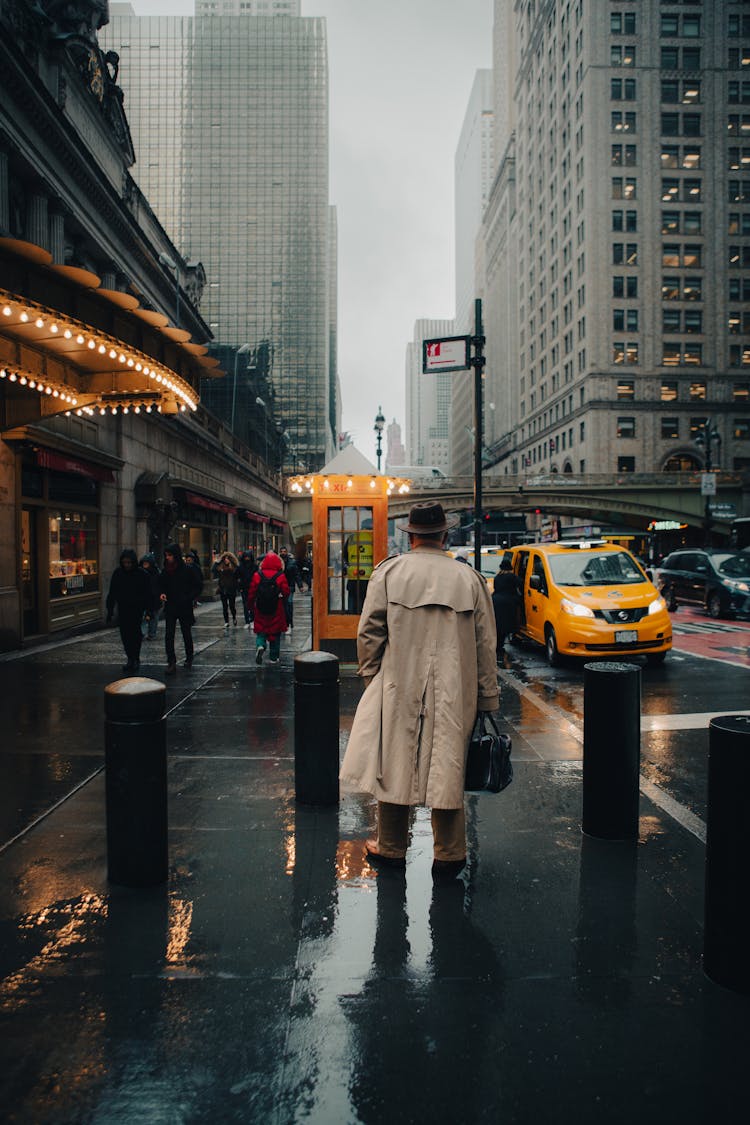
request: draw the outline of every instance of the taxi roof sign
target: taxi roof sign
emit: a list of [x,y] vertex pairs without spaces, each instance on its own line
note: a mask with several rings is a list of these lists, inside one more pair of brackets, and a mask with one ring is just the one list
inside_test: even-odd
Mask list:
[[471,367],[470,356],[470,336],[459,336],[423,340],[422,367],[423,374],[434,373],[440,371],[455,371],[466,370]]

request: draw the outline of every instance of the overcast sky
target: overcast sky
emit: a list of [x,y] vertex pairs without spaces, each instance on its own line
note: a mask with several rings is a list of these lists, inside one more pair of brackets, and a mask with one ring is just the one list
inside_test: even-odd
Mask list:
[[[302,0],[302,15],[327,18],[330,74],[331,160],[330,201],[337,206],[339,230],[339,361],[343,406],[342,428],[350,431],[359,450],[375,461],[373,422],[380,405],[389,423],[395,416],[405,434],[404,352],[418,317],[446,318],[454,315],[453,170],[457,142],[476,70],[491,65],[492,0]],[[193,0],[131,0],[137,15],[193,14]]]

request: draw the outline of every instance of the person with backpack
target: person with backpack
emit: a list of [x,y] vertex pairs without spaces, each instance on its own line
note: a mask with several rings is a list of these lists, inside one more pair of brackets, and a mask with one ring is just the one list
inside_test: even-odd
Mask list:
[[280,642],[281,635],[288,629],[284,605],[289,595],[289,585],[284,573],[284,566],[279,556],[270,550],[261,561],[259,571],[253,575],[248,592],[248,606],[253,615],[253,624],[256,637],[256,664],[261,666],[267,642],[269,646],[269,663],[279,664]]

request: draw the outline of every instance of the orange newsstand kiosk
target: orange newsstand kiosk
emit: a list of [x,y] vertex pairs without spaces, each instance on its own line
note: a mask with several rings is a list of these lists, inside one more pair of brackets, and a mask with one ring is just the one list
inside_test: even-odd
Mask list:
[[[346,448],[319,473],[297,478],[291,488],[310,496],[312,507],[313,612],[312,617],[312,649],[330,652],[347,662],[356,661],[356,637],[362,605],[373,568],[386,557],[388,540],[388,497],[394,486],[393,479],[379,474],[357,450]],[[357,472],[340,471],[348,464]]]

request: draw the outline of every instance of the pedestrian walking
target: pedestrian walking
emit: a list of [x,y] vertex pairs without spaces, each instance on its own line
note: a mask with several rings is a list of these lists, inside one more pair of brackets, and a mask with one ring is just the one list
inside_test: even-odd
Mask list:
[[239,562],[236,556],[230,551],[225,551],[215,563],[212,569],[213,576],[217,579],[219,596],[221,600],[225,628],[229,628],[229,617],[231,612],[233,625],[237,626],[236,605],[236,599],[239,587],[238,577],[239,567]]
[[444,549],[451,525],[439,502],[427,501],[413,505],[407,523],[397,525],[409,535],[409,553],[382,561],[373,571],[358,628],[359,673],[367,687],[358,705],[340,774],[341,780],[357,791],[373,794],[378,800],[376,836],[366,842],[366,853],[373,862],[404,867],[407,847],[410,805],[429,806],[432,810],[435,877],[454,876],[466,865],[464,778],[468,746],[478,711],[495,712],[499,704],[495,661],[495,624],[489,592],[483,579],[471,566],[456,566]]
[[238,584],[243,607],[243,612],[246,629],[252,622],[252,613],[248,603],[248,593],[251,581],[258,568],[253,552],[249,550],[245,550],[240,553],[238,576]]
[[248,594],[248,601],[254,618],[253,625],[256,636],[256,664],[261,666],[267,643],[269,648],[269,663],[279,664],[281,634],[286,632],[288,627],[283,603],[289,594],[289,587],[281,559],[275,552],[269,551],[262,560],[259,569],[252,578]]
[[197,590],[194,601],[194,607],[200,604],[198,600],[202,592],[203,584],[203,572],[200,557],[195,549],[189,549],[184,557],[184,561],[187,566],[195,571],[194,578]]
[[144,614],[143,621],[146,631],[142,638],[147,641],[152,641],[156,639],[159,615],[161,607],[160,599],[159,580],[160,571],[154,553],[148,552],[141,557],[139,565],[148,576],[151,593],[151,603]]
[[164,566],[159,579],[160,599],[164,607],[165,625],[165,642],[167,663],[166,674],[171,675],[176,672],[175,636],[177,623],[179,622],[185,650],[184,666],[189,669],[193,664],[194,648],[191,629],[195,622],[194,605],[200,592],[199,575],[196,567],[187,565],[183,559],[179,545],[172,543],[165,549]]
[[282,547],[278,553],[284,567],[284,572],[289,588],[289,594],[284,602],[284,606],[289,632],[293,631],[293,605],[295,589],[303,590],[303,586],[296,560],[289,553],[287,547]]
[[119,564],[112,575],[106,601],[107,623],[111,624],[115,610],[117,611],[119,630],[127,661],[122,670],[127,673],[133,673],[139,669],[142,637],[141,624],[144,614],[151,603],[152,598],[149,580],[145,572],[139,567],[136,552],[131,549],[125,549],[121,552]]
[[492,600],[496,625],[497,647],[496,651],[498,660],[502,659],[502,651],[506,637],[516,631],[519,621],[519,612],[523,598],[522,583],[518,576],[514,573],[511,558],[503,557],[499,570],[493,581],[493,589]]
[[312,585],[313,567],[312,556],[307,552],[303,557],[299,568],[301,578],[305,592],[310,593]]

